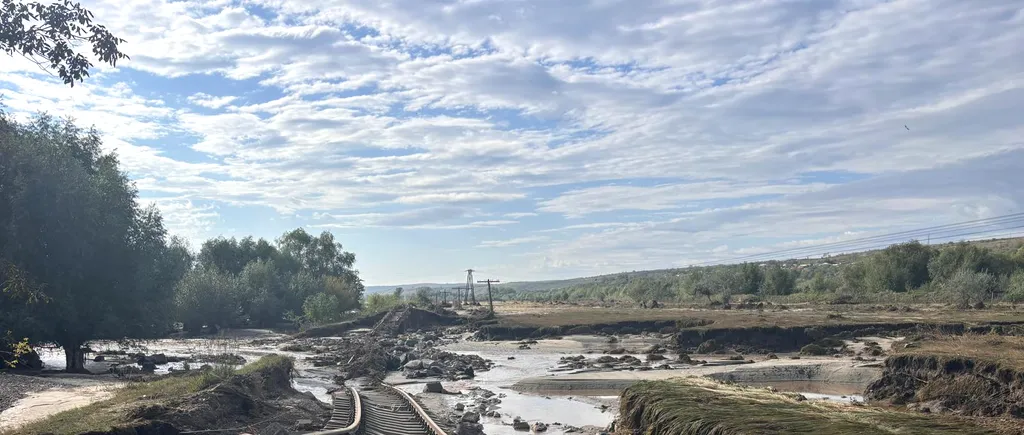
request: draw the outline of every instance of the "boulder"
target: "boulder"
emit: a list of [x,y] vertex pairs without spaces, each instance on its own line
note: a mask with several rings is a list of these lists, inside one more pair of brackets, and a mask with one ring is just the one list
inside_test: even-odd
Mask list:
[[619,347],[621,348],[612,349],[612,350],[605,351],[606,354],[617,355],[625,354],[627,349]]
[[426,393],[444,393],[444,388],[440,382],[432,381],[434,382],[428,382],[425,384],[424,391]]
[[461,422],[458,427],[456,435],[484,435],[483,425],[477,423],[465,422]]
[[151,360],[146,359],[141,365],[142,372],[151,373],[155,372],[156,366],[156,364]]
[[102,355],[98,355],[94,357],[93,361],[96,362],[101,362],[105,361],[105,357]]
[[653,354],[647,354],[646,356],[646,360],[649,361],[657,361],[666,359],[665,355],[659,354],[655,354],[651,353]]
[[457,411],[461,412],[465,410],[465,405],[462,403],[457,403],[454,408]]
[[419,359],[415,359],[407,362],[403,367],[404,369],[409,370],[421,370],[424,366],[424,361]]
[[153,362],[154,364],[159,365],[163,365],[168,363],[168,359],[165,354],[154,354],[149,357]]
[[537,432],[543,432],[547,430],[548,429],[548,425],[544,423],[540,422],[537,422],[532,425],[532,431]]
[[521,419],[521,417],[516,417],[513,421],[512,425],[514,430],[521,431],[528,431],[531,429],[529,423]]
[[479,414],[475,412],[466,412],[462,417],[461,421],[464,422],[474,423],[478,423],[480,419],[480,414]]

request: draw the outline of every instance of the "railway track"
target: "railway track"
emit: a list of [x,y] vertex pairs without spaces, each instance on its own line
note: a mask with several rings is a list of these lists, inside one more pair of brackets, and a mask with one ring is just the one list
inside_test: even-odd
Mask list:
[[349,387],[334,394],[332,416],[322,431],[316,432],[308,435],[448,435],[443,429],[435,423],[432,416],[408,394],[391,386],[383,385],[376,388],[359,391]]

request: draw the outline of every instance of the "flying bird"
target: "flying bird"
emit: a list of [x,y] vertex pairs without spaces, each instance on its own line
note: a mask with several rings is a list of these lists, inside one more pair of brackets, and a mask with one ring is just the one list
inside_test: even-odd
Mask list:
[[905,124],[905,128],[909,131],[910,130],[909,127],[908,128]]

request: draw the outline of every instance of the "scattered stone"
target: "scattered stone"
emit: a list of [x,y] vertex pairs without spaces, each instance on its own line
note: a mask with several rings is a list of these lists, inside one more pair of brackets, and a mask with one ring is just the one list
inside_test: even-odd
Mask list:
[[506,359],[511,360],[515,360],[515,357],[514,356],[510,356]]
[[478,423],[480,419],[480,414],[479,414],[475,412],[466,412],[462,417],[461,421],[463,422]]
[[465,422],[461,422],[458,427],[456,435],[485,435],[483,429],[483,425],[478,423]]
[[769,353],[768,355],[767,353],[766,359],[772,360],[774,359],[778,359],[778,356],[774,353]]
[[465,405],[462,403],[457,403],[454,409],[457,411],[461,412],[465,410]]
[[532,425],[532,430],[535,432],[543,432],[547,430],[549,426],[544,423],[540,422],[537,422]]

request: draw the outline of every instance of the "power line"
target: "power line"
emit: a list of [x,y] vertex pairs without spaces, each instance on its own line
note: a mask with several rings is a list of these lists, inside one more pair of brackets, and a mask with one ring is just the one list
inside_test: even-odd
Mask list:
[[[776,258],[781,255],[787,258],[795,258],[804,257],[813,252],[821,254],[838,251],[843,251],[847,252],[880,248],[899,242],[926,236],[930,239],[939,240],[987,233],[1012,229],[1024,228],[1024,216],[1024,212],[1002,216],[904,231],[829,243],[791,248],[736,257],[728,259],[716,260],[693,264],[692,266],[700,266],[726,262],[755,261],[765,261]],[[999,226],[982,230],[980,228]]]

